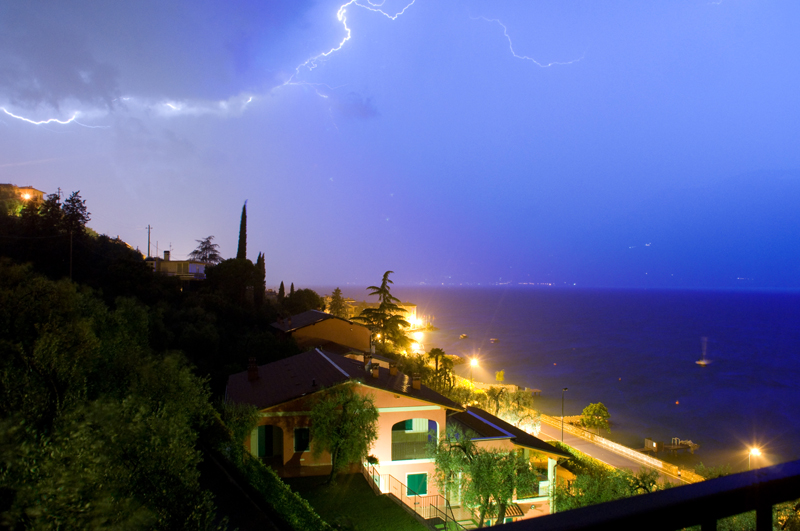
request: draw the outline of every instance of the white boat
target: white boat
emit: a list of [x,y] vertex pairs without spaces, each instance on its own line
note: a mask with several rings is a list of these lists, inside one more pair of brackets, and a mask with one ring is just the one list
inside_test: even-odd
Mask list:
[[701,337],[702,349],[702,356],[700,360],[696,361],[696,365],[697,364],[704,367],[710,364],[712,360],[708,360],[706,356],[707,348],[707,337]]

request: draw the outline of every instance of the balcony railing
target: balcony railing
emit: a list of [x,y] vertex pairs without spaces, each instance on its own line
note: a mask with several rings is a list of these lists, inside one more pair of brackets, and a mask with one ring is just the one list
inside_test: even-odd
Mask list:
[[411,441],[407,442],[392,442],[392,460],[395,461],[399,460],[422,459],[429,457],[427,454],[427,441]]
[[642,529],[670,531],[697,525],[704,531],[716,530],[716,520],[755,510],[757,531],[773,531],[773,505],[800,499],[800,460],[791,462],[638,496],[533,519],[519,521],[508,525],[510,531],[556,531]]

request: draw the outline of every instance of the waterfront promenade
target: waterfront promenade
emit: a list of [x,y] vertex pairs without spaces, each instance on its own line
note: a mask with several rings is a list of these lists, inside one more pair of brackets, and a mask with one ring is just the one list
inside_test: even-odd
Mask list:
[[[658,470],[662,480],[680,484],[690,483],[699,478],[692,473],[681,471],[679,478],[677,467],[640,453],[594,435],[564,423],[563,442],[581,452],[600,461],[616,468],[626,468],[635,473],[644,468]],[[552,417],[542,414],[541,430],[538,437],[546,441],[561,441],[561,425],[559,417]]]

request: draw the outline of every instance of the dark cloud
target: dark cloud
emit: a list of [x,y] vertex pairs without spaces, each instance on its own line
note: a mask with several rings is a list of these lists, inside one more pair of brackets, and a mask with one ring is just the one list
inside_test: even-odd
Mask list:
[[26,24],[24,14],[0,13],[4,22],[0,22],[0,93],[13,104],[25,107],[34,107],[42,103],[57,108],[64,100],[76,100],[81,103],[109,107],[118,94],[117,70],[108,63],[99,61],[89,51],[84,38],[68,29],[48,24]]
[[108,107],[119,95],[155,99],[198,99],[223,100],[240,93],[268,90],[281,82],[305,56],[305,50],[292,51],[294,30],[303,31],[305,13],[314,5],[311,1],[276,2],[246,1],[235,3],[143,0],[131,3],[77,1],[68,3],[41,1],[6,3],[0,7],[0,99],[29,107],[45,104],[55,108],[69,100],[91,105]]

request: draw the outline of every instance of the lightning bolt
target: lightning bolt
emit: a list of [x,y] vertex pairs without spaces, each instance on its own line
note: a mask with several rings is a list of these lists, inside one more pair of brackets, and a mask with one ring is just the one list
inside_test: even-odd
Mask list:
[[42,125],[52,123],[58,123],[64,125],[74,122],[77,117],[79,113],[75,112],[72,117],[65,121],[54,118],[46,120],[40,121],[36,121],[20,116],[14,114],[10,112],[4,108],[0,108],[4,113],[14,118],[36,125]]
[[381,9],[386,0],[379,3],[367,0],[366,4],[356,0],[351,0],[340,6],[337,12],[337,20],[341,23],[345,33],[343,38],[338,45],[326,51],[311,57],[296,67],[295,72],[283,85],[300,84],[312,85],[314,84],[294,81],[295,77],[299,75],[302,68],[306,68],[309,72],[318,66],[318,62],[327,58],[342,49],[352,36],[352,32],[350,28],[347,24],[347,8],[352,5],[380,14],[393,21],[404,14],[417,0],[412,0],[401,10],[393,15]]
[[109,126],[94,126],[81,123],[76,120],[77,116],[81,113],[76,112],[67,120],[60,120],[55,118],[51,118],[46,120],[37,121],[21,116],[16,115],[4,108],[0,107],[1,110],[6,114],[12,117],[34,125],[44,125],[52,123],[57,123],[63,125],[74,123],[83,127],[95,129],[100,128],[109,128]]
[[513,47],[513,43],[506,26],[498,19],[489,19],[485,17],[478,17],[473,19],[479,18],[491,23],[492,22],[496,23],[503,28],[504,35],[508,42],[511,53],[514,57],[523,60],[529,61],[542,68],[545,68],[558,65],[567,65],[575,63],[582,60],[585,56],[585,54],[580,57],[580,58],[565,62],[554,61],[549,63],[542,63],[531,57],[524,55],[520,55],[516,53]]

